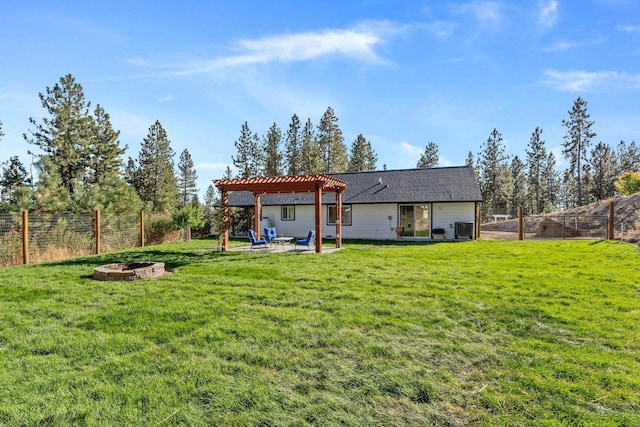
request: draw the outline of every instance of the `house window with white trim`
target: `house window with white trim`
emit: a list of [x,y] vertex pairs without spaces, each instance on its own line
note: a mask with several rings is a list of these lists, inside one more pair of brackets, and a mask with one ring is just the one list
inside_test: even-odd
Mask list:
[[[342,205],[342,225],[347,226],[352,225],[352,210],[351,205]],[[327,208],[328,209],[327,214],[327,225],[335,225],[336,221],[336,217],[337,211],[336,205],[328,205]]]
[[293,205],[286,205],[281,207],[281,220],[284,221],[294,221],[295,219],[295,206]]

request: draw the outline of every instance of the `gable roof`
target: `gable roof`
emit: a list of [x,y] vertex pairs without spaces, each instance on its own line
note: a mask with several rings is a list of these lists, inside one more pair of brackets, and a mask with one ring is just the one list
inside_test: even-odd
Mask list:
[[[342,196],[342,204],[398,203],[460,202],[482,202],[480,190],[473,168],[469,166],[421,169],[412,169],[332,174],[326,174],[347,183],[347,187]],[[275,205],[314,205],[314,193],[297,193],[295,194],[268,194],[261,197],[262,206]],[[229,206],[253,206],[254,202],[252,194],[246,191],[230,192],[229,199]],[[335,203],[335,193],[323,194],[323,204]]]

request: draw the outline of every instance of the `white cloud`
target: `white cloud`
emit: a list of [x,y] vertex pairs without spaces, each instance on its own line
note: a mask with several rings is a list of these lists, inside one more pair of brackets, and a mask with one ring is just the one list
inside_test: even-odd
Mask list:
[[176,96],[171,95],[167,95],[157,99],[158,103],[164,103],[172,101],[177,98],[174,97]]
[[[385,63],[384,59],[380,57],[376,51],[377,47],[383,44],[390,35],[414,29],[419,26],[401,25],[387,21],[366,21],[350,29],[328,29],[320,31],[286,34],[248,40],[238,40],[233,49],[237,53],[208,60],[185,61],[181,66],[174,64],[154,67],[166,75],[190,75],[208,73],[227,68],[245,65],[262,64],[274,62],[294,62],[307,61],[319,58],[337,56],[348,58],[359,61],[373,63]],[[133,65],[138,65],[150,67],[148,61],[138,58],[129,58],[128,62]],[[446,27],[432,29],[442,35],[447,32]]]
[[563,92],[583,92],[595,89],[640,89],[640,74],[633,75],[614,71],[610,71],[592,72],[576,70],[567,71],[547,70],[543,72],[548,78],[542,82],[546,85]]
[[640,32],[640,26],[624,25],[620,25],[616,28],[620,31],[627,32]]
[[423,151],[422,148],[414,146],[403,140],[400,144],[400,148],[401,152],[408,156],[412,158],[419,159],[419,158]]
[[453,11],[458,14],[470,14],[474,16],[478,22],[482,24],[492,26],[494,27],[499,25],[502,20],[502,16],[499,3],[492,1],[473,1],[464,4],[453,6]]
[[568,50],[578,45],[574,42],[572,42],[564,40],[560,40],[549,46],[543,49],[541,49],[545,52],[560,52]]
[[540,9],[539,12],[539,18],[538,22],[542,25],[546,27],[551,27],[556,23],[558,15],[558,0],[545,1],[547,2],[539,1],[538,4]]

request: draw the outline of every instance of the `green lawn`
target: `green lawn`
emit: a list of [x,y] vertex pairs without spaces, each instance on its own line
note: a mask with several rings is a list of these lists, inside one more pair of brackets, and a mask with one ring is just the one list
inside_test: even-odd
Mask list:
[[[146,248],[43,265],[0,269],[0,425],[338,425],[629,425],[640,425],[640,252],[636,246],[615,242],[560,241],[556,242],[477,242],[425,244],[346,242],[342,251],[323,255],[268,253],[213,252],[218,241],[199,241]],[[131,283],[94,281],[89,277],[96,265],[122,260],[163,260],[175,273],[159,279]]]

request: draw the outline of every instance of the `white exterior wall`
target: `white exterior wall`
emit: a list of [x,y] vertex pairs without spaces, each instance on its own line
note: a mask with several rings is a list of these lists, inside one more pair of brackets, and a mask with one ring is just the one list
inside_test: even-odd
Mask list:
[[[343,238],[380,239],[397,239],[395,228],[398,222],[398,204],[394,203],[387,204],[352,204],[352,225],[342,225]],[[279,235],[290,236],[298,238],[305,238],[309,230],[315,229],[314,206],[310,205],[295,205],[295,221],[281,221],[281,206],[262,206],[262,217],[268,219]],[[432,221],[432,228],[445,228],[445,239],[454,239],[454,222],[468,222],[475,223],[475,202],[453,202],[451,203],[433,203],[431,211]],[[322,205],[322,223],[323,237],[335,238],[335,225],[326,225],[327,205]]]
[[[397,236],[394,230],[397,223],[397,204],[356,205],[351,205],[352,211],[352,225],[342,225],[343,238],[388,239],[395,239]],[[281,206],[262,206],[262,218],[268,217],[269,221],[276,229],[278,234],[302,238],[306,236],[309,230],[315,229],[314,206],[306,205],[295,205],[295,221],[281,221]],[[326,220],[327,212],[327,205],[322,205],[322,225],[323,237],[335,238],[335,225],[328,225]]]
[[[475,223],[475,202],[453,202],[451,203],[432,203],[432,228],[443,228],[445,231],[445,239],[455,239],[455,222],[464,222]],[[474,232],[474,239],[475,237],[475,230]]]

